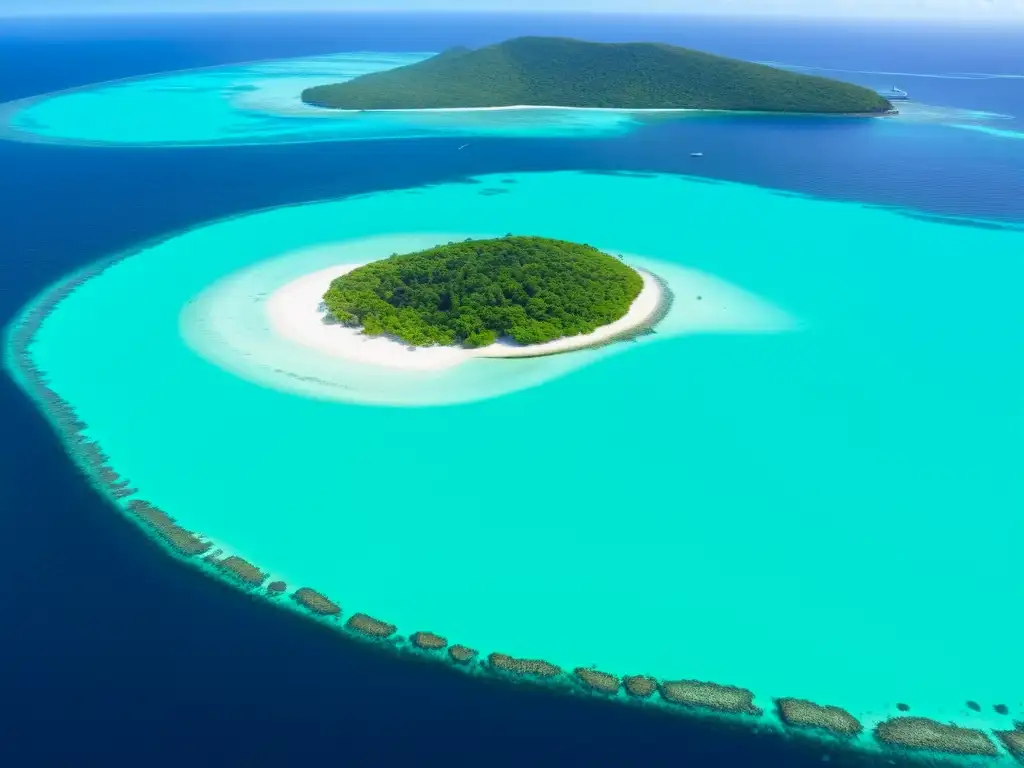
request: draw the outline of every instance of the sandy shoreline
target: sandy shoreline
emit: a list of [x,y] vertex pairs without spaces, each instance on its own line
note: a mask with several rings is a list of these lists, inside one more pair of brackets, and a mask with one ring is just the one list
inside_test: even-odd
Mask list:
[[317,109],[323,109],[335,112],[351,113],[370,112],[401,113],[431,113],[534,110],[550,110],[596,112],[629,113],[662,113],[716,111],[692,108],[627,108],[583,107],[548,105],[516,105],[481,107],[406,108],[386,109],[337,109],[308,104]]
[[754,110],[737,110],[714,108],[629,108],[583,107],[548,105],[517,105],[482,107],[401,108],[391,109],[340,109],[322,106],[302,101],[303,106],[329,114],[381,113],[385,114],[448,113],[506,111],[551,110],[629,114],[715,113],[764,115],[842,117],[860,116],[865,117],[884,117],[898,115],[898,110],[887,112],[858,112],[854,113],[828,112],[789,112]]
[[322,307],[322,297],[332,280],[362,265],[358,264],[340,264],[299,277],[276,290],[266,299],[265,314],[271,331],[279,337],[336,358],[395,369],[414,370],[437,370],[455,366],[474,358],[520,358],[550,355],[602,345],[633,332],[642,330],[656,320],[669,297],[653,274],[637,269],[643,280],[643,289],[623,317],[590,333],[527,346],[502,341],[478,349],[444,346],[414,348],[387,337],[368,337],[356,329],[323,322],[325,311]]

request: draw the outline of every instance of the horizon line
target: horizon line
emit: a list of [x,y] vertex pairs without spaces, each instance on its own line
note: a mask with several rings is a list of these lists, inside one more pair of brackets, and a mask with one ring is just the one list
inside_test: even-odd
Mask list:
[[593,9],[533,9],[520,11],[504,9],[469,10],[463,9],[377,9],[371,8],[325,9],[306,8],[294,9],[247,9],[243,8],[208,10],[168,8],[159,10],[129,11],[116,10],[28,11],[9,13],[0,12],[0,19],[99,19],[120,18],[125,19],[173,16],[178,17],[253,16],[350,15],[395,15],[418,16],[444,15],[481,16],[592,16],[699,18],[798,21],[887,22],[935,23],[1024,24],[1024,18],[1017,16],[982,16],[974,15],[952,16],[925,16],[908,14],[876,15],[814,13],[808,14],[794,14],[790,12],[756,11],[679,11],[656,9],[630,11]]

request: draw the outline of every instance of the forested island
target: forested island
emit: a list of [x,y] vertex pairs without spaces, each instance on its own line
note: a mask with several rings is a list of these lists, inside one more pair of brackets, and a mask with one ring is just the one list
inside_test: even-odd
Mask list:
[[624,316],[645,285],[640,274],[614,257],[588,245],[537,237],[510,235],[500,238],[452,243],[413,253],[397,255],[359,267],[333,280],[323,299],[331,321],[362,328],[366,335],[390,335],[414,346],[459,344],[471,348],[486,346],[504,336],[526,346],[589,333]]
[[347,110],[375,110],[546,106],[636,109],[696,109],[798,113],[855,114],[885,114],[894,111],[891,103],[876,92],[860,86],[659,43],[596,43],[564,38],[522,37],[475,50],[458,47],[412,65],[360,76],[346,82],[312,87],[302,92],[302,101],[314,106]]

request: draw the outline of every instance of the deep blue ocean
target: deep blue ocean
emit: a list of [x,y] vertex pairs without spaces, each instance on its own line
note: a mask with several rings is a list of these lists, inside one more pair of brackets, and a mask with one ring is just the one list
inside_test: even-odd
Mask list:
[[[0,579],[8,595],[0,629],[0,685],[8,713],[0,719],[0,765],[300,765],[304,764],[553,765],[821,766],[820,749],[747,732],[705,727],[674,717],[477,680],[341,642],[335,634],[243,595],[173,561],[107,506],[75,469],[45,421],[8,379],[0,377]],[[799,119],[755,118],[722,132],[710,117],[684,129],[658,124],[620,137],[585,140],[474,139],[480,150],[454,158],[441,139],[193,149],[81,148],[0,141],[0,323],[5,323],[45,285],[101,256],[205,220],[258,208],[500,172],[571,169],[694,172],[690,148],[705,152],[700,174],[828,198],[915,209],[923,214],[1024,222],[1024,141],[945,127],[915,125],[881,145],[851,123],[842,154]],[[1014,116],[1000,127],[1024,132],[1024,29],[852,25],[599,17],[389,16],[277,16],[41,21],[0,20],[0,102],[118,77],[234,62],[351,50],[404,51],[482,44],[526,33],[559,34],[598,40],[661,40],[732,56],[809,67],[883,89],[897,83],[924,103]],[[855,764],[836,754],[829,765]]]

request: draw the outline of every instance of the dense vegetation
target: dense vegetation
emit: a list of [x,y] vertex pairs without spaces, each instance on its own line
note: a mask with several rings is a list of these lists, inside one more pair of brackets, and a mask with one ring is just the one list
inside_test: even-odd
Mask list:
[[460,242],[405,255],[398,255],[360,267],[334,280],[323,299],[334,320],[352,326],[361,326],[368,335],[388,334],[416,346],[460,343],[470,347],[486,346],[500,337],[510,337],[521,344],[533,344],[590,332],[623,316],[642,289],[643,281],[639,274],[613,257],[590,246],[537,237],[508,237]]
[[365,75],[344,83],[311,87],[301,94],[307,104],[340,109],[406,109],[535,105],[604,108],[684,108],[821,113],[883,113],[892,109],[891,103],[870,89],[825,78],[806,75],[663,44],[651,43],[607,44],[560,38],[523,37],[476,50],[457,48],[413,65]]

